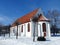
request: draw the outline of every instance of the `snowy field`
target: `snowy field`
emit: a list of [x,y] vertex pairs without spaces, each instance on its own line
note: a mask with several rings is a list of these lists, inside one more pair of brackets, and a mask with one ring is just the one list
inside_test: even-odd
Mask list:
[[34,42],[33,43],[32,38],[24,38],[20,37],[17,39],[14,37],[10,37],[10,39],[7,35],[5,38],[2,36],[0,38],[0,45],[60,45],[60,37],[51,37],[51,40],[47,41],[36,41]]

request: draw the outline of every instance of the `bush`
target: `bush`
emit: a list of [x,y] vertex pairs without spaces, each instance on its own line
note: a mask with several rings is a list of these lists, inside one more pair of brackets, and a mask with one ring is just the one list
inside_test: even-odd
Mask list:
[[38,37],[37,40],[38,41],[46,41],[46,38],[42,37]]

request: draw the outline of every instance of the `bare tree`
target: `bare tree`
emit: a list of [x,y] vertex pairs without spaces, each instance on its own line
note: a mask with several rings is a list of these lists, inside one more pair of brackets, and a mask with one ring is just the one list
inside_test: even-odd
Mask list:
[[35,41],[36,32],[35,27],[36,29],[36,25],[38,21],[38,17],[34,16],[36,17],[33,17],[32,21],[34,22],[34,26],[33,35],[33,41]]
[[2,31],[4,24],[0,22],[0,35],[2,35]]
[[58,10],[51,10],[53,11],[49,10],[47,16],[48,14],[48,16],[50,19],[52,29],[55,30],[53,32],[54,36],[55,34],[57,30],[56,31],[59,20],[60,14]]

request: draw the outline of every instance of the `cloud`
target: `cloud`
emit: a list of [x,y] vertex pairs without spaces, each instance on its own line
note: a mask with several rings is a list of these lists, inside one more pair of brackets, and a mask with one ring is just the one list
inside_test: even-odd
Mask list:
[[0,15],[0,23],[6,24],[4,25],[11,24],[15,19],[15,17],[10,17],[2,15]]
[[4,18],[0,17],[0,21],[4,21]]

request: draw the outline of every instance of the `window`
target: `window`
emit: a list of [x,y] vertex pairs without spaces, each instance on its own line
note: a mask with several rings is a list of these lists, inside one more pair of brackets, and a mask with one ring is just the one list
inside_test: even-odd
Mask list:
[[28,32],[30,32],[30,24],[28,22]]
[[23,24],[21,27],[21,32],[23,32]]
[[42,24],[43,28],[43,32],[46,32],[46,24],[44,23]]

